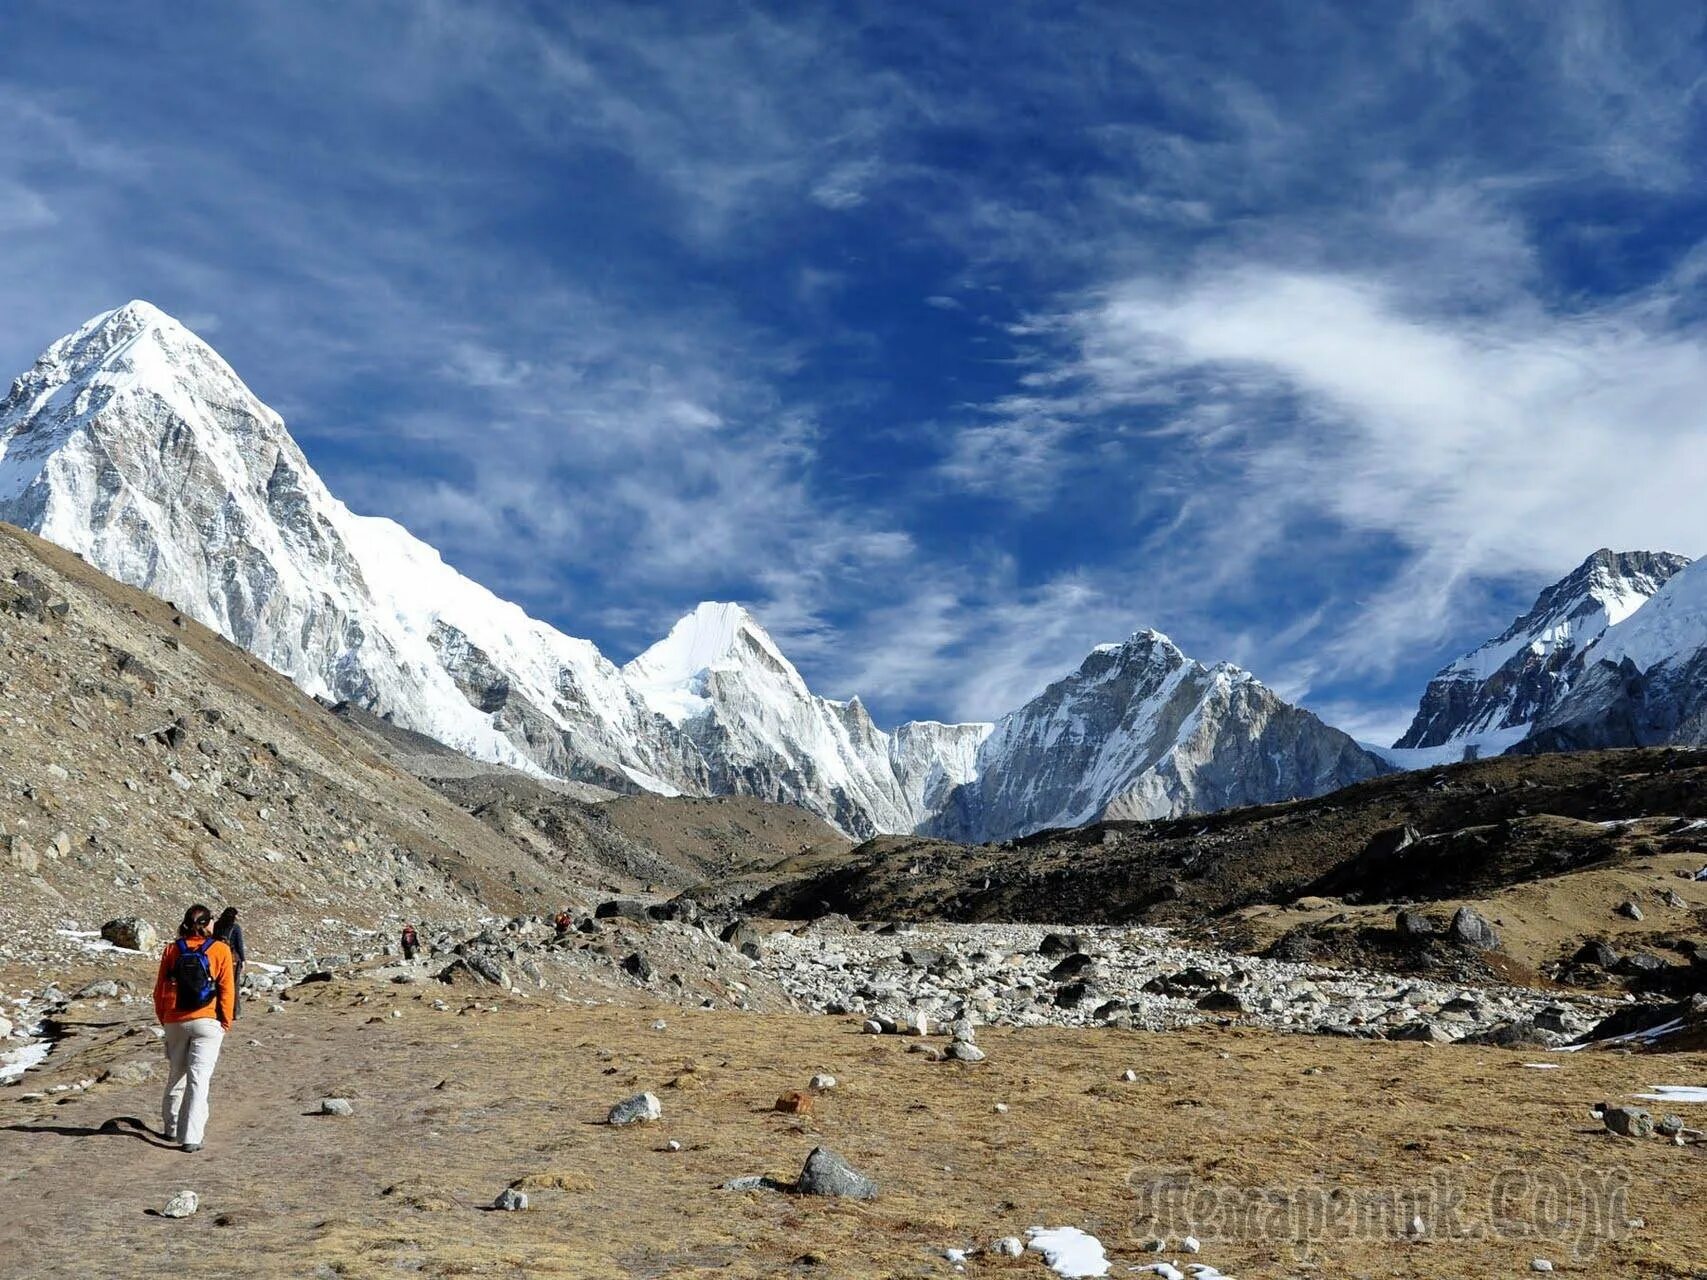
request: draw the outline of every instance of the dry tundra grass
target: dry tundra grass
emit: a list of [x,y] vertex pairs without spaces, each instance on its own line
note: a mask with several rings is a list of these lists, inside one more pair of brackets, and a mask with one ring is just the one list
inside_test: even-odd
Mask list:
[[[154,1122],[158,1084],[100,1084],[57,1105],[0,1091],[0,1253],[7,1276],[183,1274],[267,1276],[943,1276],[954,1272],[941,1253],[1048,1223],[1080,1225],[1106,1242],[1120,1275],[1147,1261],[1144,1188],[1171,1179],[1230,1198],[1261,1187],[1288,1192],[1296,1211],[1341,1215],[1306,1246],[1271,1208],[1267,1225],[1176,1221],[1159,1229],[1177,1236],[1196,1226],[1204,1260],[1241,1279],[1289,1276],[1514,1277],[1545,1256],[1565,1275],[1707,1277],[1707,1148],[1610,1137],[1587,1107],[1662,1083],[1707,1083],[1707,1056],[1557,1055],[1558,1070],[1525,1069],[1526,1052],[1280,1036],[1232,1030],[1185,1033],[984,1029],[985,1064],[929,1063],[901,1037],[866,1037],[847,1019],[695,1012],[642,1005],[505,1002],[442,987],[338,983],[301,988],[280,1014],[246,1014],[220,1063],[208,1149],[194,1157],[158,1146],[118,1116]],[[814,1145],[827,1144],[881,1183],[881,1198],[862,1204],[720,1190],[726,1179],[753,1172],[791,1178]],[[154,1038],[124,1009],[93,1010],[32,1089],[156,1053]],[[1383,1189],[1434,1189],[1463,1197],[1455,1217],[1471,1234],[1445,1239],[1443,1216],[1421,1240],[1403,1239],[1403,1214],[1381,1213]],[[645,1088],[664,1100],[662,1122],[621,1130],[599,1123],[611,1102]],[[804,1116],[775,1113],[776,1097],[824,1070],[841,1082]],[[1035,1254],[1017,1260],[974,1256],[965,1274],[1047,1274]],[[180,1186],[201,1194],[201,1213],[175,1222],[152,1213]],[[492,1198],[512,1183],[531,1195],[526,1213],[490,1212]],[[356,1114],[343,1119],[311,1114],[322,1095],[351,1097]],[[1496,1191],[1514,1222],[1504,1235],[1485,1231]],[[1378,1231],[1347,1226],[1357,1204],[1377,1206]]]

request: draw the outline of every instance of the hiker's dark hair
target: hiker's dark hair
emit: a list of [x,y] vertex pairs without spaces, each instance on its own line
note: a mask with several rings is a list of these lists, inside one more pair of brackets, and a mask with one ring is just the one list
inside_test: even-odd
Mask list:
[[178,931],[179,938],[188,937],[207,933],[212,916],[210,909],[203,904],[195,904],[188,908]]
[[238,909],[233,906],[226,906],[215,923],[213,932],[217,935],[228,930],[236,923],[238,916]]

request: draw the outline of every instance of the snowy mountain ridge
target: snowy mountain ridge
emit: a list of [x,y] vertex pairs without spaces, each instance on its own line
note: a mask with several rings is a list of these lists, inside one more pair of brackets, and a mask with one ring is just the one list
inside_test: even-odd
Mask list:
[[1650,609],[1650,602],[1691,561],[1671,553],[1617,552],[1602,548],[1591,555],[1569,575],[1543,590],[1530,610],[1513,621],[1502,634],[1443,668],[1428,684],[1410,728],[1385,755],[1399,764],[1445,763],[1471,755],[1497,754],[1524,742],[1537,724],[1546,722],[1583,673],[1608,652],[1607,640]]
[[1166,635],[1143,629],[1121,644],[1096,647],[1077,669],[998,722],[979,749],[974,776],[951,793],[946,808],[924,828],[930,833],[958,840],[986,840],[1058,826],[1074,826],[1101,818],[1150,819],[1320,794],[1391,770],[1381,759],[1307,712],[1286,703],[1248,672],[1227,663],[1208,667],[1185,656]]

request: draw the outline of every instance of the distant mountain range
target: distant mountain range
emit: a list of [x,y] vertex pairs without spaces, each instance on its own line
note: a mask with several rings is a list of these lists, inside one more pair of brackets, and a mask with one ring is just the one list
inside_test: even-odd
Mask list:
[[132,301],[52,344],[0,402],[0,517],[71,549],[111,576],[171,601],[324,699],[351,702],[476,757],[623,791],[751,795],[808,809],[855,836],[916,831],[965,840],[1001,839],[1108,815],[1151,818],[1320,794],[1403,765],[1516,746],[1700,740],[1707,585],[1681,556],[1599,552],[1500,637],[1439,674],[1397,751],[1366,748],[1227,663],[1205,668],[1153,630],[1095,649],[1077,669],[995,724],[912,722],[884,732],[860,703],[817,696],[751,614],[735,604],[701,603],[649,649],[619,669],[590,642],[565,635],[458,573],[396,522],[353,514],[317,477],[282,422],[205,342],[150,304]]

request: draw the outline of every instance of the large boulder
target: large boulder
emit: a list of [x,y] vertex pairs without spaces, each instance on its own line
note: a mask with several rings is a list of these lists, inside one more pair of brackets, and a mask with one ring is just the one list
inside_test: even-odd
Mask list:
[[796,1189],[800,1194],[869,1200],[875,1198],[878,1192],[877,1184],[871,1179],[857,1172],[840,1156],[824,1147],[817,1147],[810,1153],[796,1183]]
[[1453,916],[1450,928],[1452,938],[1463,945],[1482,950],[1498,950],[1501,944],[1498,933],[1489,921],[1471,907],[1461,906]]
[[147,921],[135,916],[127,916],[111,920],[101,925],[100,934],[103,939],[115,946],[135,951],[152,952],[159,944],[159,934]]

